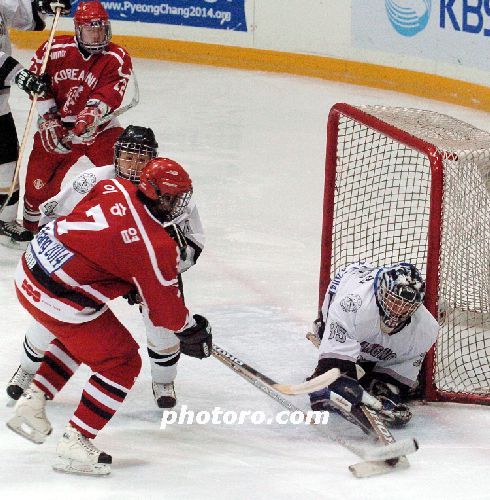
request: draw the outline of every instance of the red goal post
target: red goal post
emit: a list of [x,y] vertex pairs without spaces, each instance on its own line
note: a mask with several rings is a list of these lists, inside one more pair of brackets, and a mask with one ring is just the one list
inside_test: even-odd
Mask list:
[[321,302],[334,270],[348,263],[364,257],[379,265],[404,261],[414,263],[426,277],[427,288],[425,306],[439,320],[440,332],[436,345],[426,357],[423,372],[424,397],[429,400],[490,404],[490,134],[452,117],[431,111],[380,106],[356,106],[340,103],[332,107],[328,118],[319,296]]

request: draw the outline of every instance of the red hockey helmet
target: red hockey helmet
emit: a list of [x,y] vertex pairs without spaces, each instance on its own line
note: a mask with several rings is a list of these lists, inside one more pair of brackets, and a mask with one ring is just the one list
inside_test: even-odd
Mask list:
[[83,1],[78,4],[74,17],[75,33],[77,41],[81,48],[92,54],[101,52],[106,49],[110,41],[112,35],[109,17],[102,4],[98,1]]
[[158,217],[167,222],[174,219],[183,213],[189,202],[193,191],[191,179],[182,166],[173,160],[166,158],[154,158],[143,168],[140,174],[140,182],[138,188],[141,193],[147,198],[153,202],[152,207],[156,209],[158,213]]

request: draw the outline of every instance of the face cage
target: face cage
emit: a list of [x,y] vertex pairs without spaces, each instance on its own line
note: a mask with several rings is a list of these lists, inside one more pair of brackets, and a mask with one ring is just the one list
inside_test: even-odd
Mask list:
[[382,321],[388,328],[395,328],[412,316],[412,315],[418,308],[421,304],[421,302],[415,301],[410,301],[392,292],[385,289],[379,293],[378,301],[383,313]]
[[[90,23],[76,25],[75,28],[76,38],[80,46],[88,53],[93,54],[99,53],[106,49],[110,41],[112,36],[111,27],[110,23],[106,21],[94,21]],[[84,42],[82,35],[82,31],[84,27],[103,27],[105,31],[104,40],[101,42]]]
[[[165,213],[164,218],[165,222],[169,222],[175,219],[180,216],[188,205],[193,192],[192,188],[186,192],[176,196],[168,195],[161,195],[159,199],[160,201],[161,210]],[[172,208],[168,209],[171,204]]]
[[[143,169],[150,160],[156,157],[157,153],[156,149],[145,145],[130,143],[116,143],[114,150],[114,163],[116,175],[119,177],[127,179],[134,183],[139,183],[141,170]],[[121,153],[127,153],[135,155],[136,159],[133,160],[130,168],[125,167],[123,172],[123,167],[120,156]],[[138,164],[138,160],[143,157],[147,160]],[[129,163],[128,159],[123,161]]]

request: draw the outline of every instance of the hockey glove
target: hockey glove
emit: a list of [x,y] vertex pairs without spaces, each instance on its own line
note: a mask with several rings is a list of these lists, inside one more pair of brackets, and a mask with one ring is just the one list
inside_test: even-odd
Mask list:
[[412,414],[407,405],[401,403],[397,404],[385,396],[380,396],[377,398],[382,404],[383,408],[377,412],[381,420],[388,426],[397,428],[405,426],[412,418]]
[[382,404],[382,409],[378,411],[380,417],[388,426],[395,427],[403,427],[409,422],[412,417],[412,414],[408,406],[402,403],[399,389],[396,385],[375,379],[370,382],[369,389],[369,393],[377,398]]
[[71,6],[71,0],[34,0],[38,11],[45,14],[51,14],[51,15],[55,14],[57,8],[61,8],[61,15],[66,16],[70,14]]
[[175,335],[180,339],[180,350],[183,354],[201,359],[211,356],[212,346],[212,329],[207,319],[200,315],[197,314],[193,316],[196,323],[195,325],[180,332],[175,332]]
[[327,387],[310,394],[311,408],[316,411],[321,411],[340,410],[341,412],[350,413],[353,407],[359,406],[362,401],[364,390],[357,380],[343,375]]
[[79,136],[84,143],[92,143],[94,140],[97,133],[97,129],[102,118],[109,110],[108,106],[103,102],[96,100],[89,100],[83,110],[77,115],[73,131],[74,135]]
[[26,69],[20,70],[15,77],[15,82],[20,89],[26,92],[31,95],[36,95],[39,97],[44,97],[49,90],[49,76],[46,74],[39,76]]
[[71,151],[63,142],[63,140],[67,134],[67,130],[62,124],[60,116],[54,112],[49,112],[38,118],[38,127],[44,149],[49,153],[67,154]]

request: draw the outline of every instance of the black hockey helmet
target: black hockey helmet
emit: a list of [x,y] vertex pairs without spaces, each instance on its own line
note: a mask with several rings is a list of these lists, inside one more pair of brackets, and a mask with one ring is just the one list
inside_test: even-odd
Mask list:
[[128,179],[135,183],[139,182],[141,169],[153,158],[157,156],[158,145],[153,130],[150,128],[133,125],[129,125],[123,132],[117,140],[114,146],[114,165],[117,176]]

